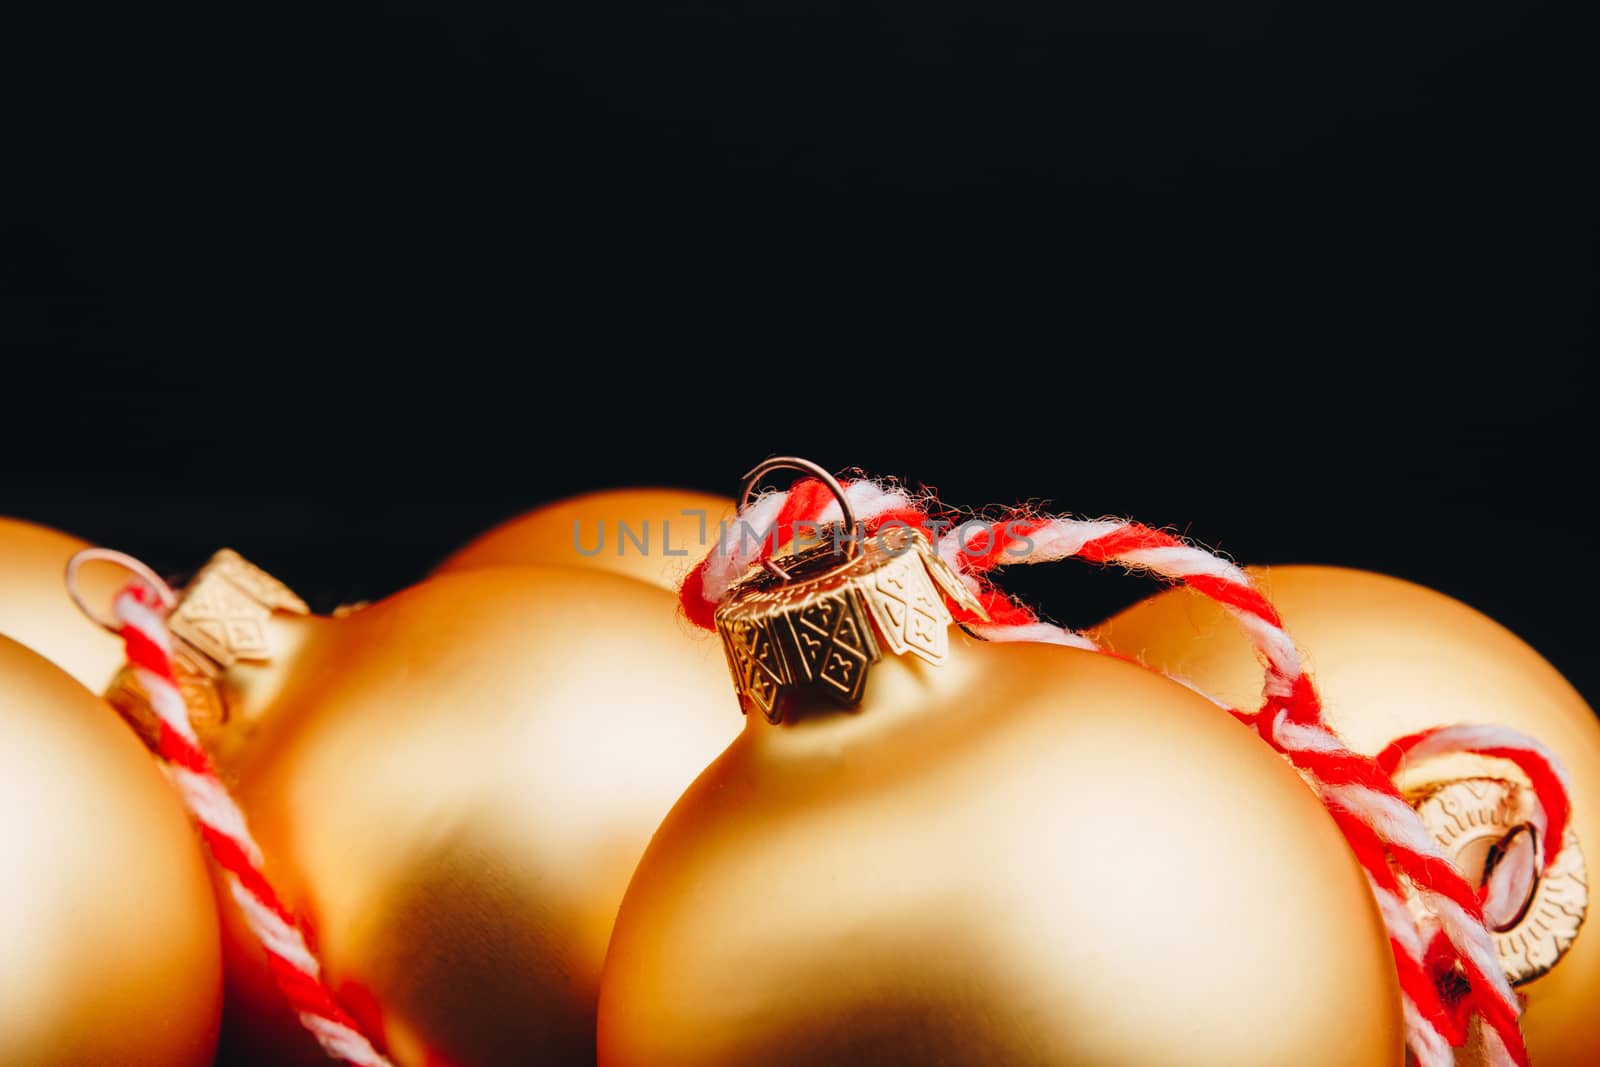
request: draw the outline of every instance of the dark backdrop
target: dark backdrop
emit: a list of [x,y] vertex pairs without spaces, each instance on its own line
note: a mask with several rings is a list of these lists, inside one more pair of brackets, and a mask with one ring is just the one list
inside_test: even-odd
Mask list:
[[[1591,526],[1595,258],[1594,37],[1580,5],[1463,3],[1375,15],[1344,4],[1105,5],[918,2],[524,6],[522,15],[118,15],[5,33],[4,108],[0,509],[126,548],[178,573],[226,542],[260,560],[323,607],[396,589],[489,522],[581,487],[665,482],[725,491],[751,462],[779,450],[934,484],[954,503],[1050,498],[1063,508],[1171,524],[1246,561],[1328,561],[1391,571],[1461,596],[1529,637],[1595,700],[1600,678],[1590,647],[1598,597]],[[1089,624],[1149,588],[1137,581],[1063,568],[1021,580],[1062,621]]]

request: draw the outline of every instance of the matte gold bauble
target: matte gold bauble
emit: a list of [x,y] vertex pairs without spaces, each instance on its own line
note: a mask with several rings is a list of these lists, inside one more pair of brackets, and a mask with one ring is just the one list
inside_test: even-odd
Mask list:
[[640,864],[616,922],[598,1019],[601,1067],[772,1067],[836,1065],[1271,1065],[1364,1067],[1402,1063],[1402,1020],[1390,951],[1369,888],[1336,828],[1291,769],[1247,730],[1180,685],[1111,657],[1045,645],[985,645],[954,633],[943,665],[891,656],[871,667],[860,708],[845,711],[803,689],[789,696],[781,725],[752,712],[743,733],[676,804]]
[[[191,657],[214,637],[243,632],[251,646],[209,649],[221,662],[214,723],[199,710],[201,736],[231,780],[266,856],[268,875],[311,927],[331,983],[403,1067],[592,1064],[595,1000],[611,922],[638,857],[672,802],[738,731],[715,639],[691,635],[668,593],[612,574],[557,567],[490,568],[436,577],[342,618],[315,618],[237,557],[220,556],[192,582],[171,619],[172,630]],[[279,1032],[239,1041],[240,1048],[271,1048],[274,1063],[308,1046]],[[269,997],[269,983],[258,973],[239,975],[236,986],[246,996]],[[247,1021],[272,1017],[259,1003],[242,1009]],[[259,955],[238,944],[237,961]]]
[[[104,689],[123,661],[120,641],[88,620],[69,599],[63,577],[69,557],[89,545],[65,533],[20,520],[0,517],[0,632],[48,658],[96,693]],[[89,568],[82,573],[80,585],[92,603],[109,603],[116,591],[119,573],[108,568]]]
[[675,591],[689,569],[716,544],[723,525],[734,520],[733,502],[726,498],[684,490],[657,488],[634,488],[593,492],[548,504],[497,526],[451,555],[437,570],[436,574],[491,566],[529,564],[566,565],[611,571]]
[[[1356,749],[1372,755],[1396,737],[1434,726],[1457,723],[1492,723],[1513,727],[1545,743],[1563,759],[1571,775],[1572,826],[1592,865],[1600,839],[1600,726],[1586,703],[1549,663],[1504,627],[1458,601],[1420,586],[1381,575],[1331,567],[1285,566],[1255,571],[1302,648],[1323,695],[1327,720]],[[1253,707],[1259,698],[1259,668],[1248,644],[1215,604],[1185,591],[1169,591],[1137,605],[1106,622],[1097,635],[1112,647],[1182,677],[1235,706]],[[1600,1026],[1595,1025],[1594,1005],[1600,994],[1600,934],[1591,922],[1582,927],[1568,954],[1546,975],[1518,988],[1528,998],[1524,1023],[1533,1063],[1541,1067],[1575,1067],[1600,1062]],[[1414,771],[1432,778],[1484,774],[1483,765],[1468,756],[1425,764]]]
[[0,1062],[10,1067],[77,1067],[110,1063],[123,1067],[205,1067],[215,1048],[222,993],[217,921],[198,840],[174,790],[144,747],[110,707],[48,661],[7,638],[0,637]]

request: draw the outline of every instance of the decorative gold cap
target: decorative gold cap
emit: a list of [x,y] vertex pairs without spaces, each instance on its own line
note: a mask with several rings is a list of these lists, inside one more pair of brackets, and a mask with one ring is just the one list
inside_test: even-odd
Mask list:
[[191,580],[168,620],[171,633],[223,669],[237,662],[265,662],[269,654],[265,623],[275,611],[309,615],[309,607],[286,586],[230,549],[221,549]]
[[[167,622],[173,641],[174,665],[191,720],[202,737],[228,722],[228,704],[219,682],[224,671],[237,663],[267,663],[271,657],[266,623],[275,612],[309,615],[309,607],[282,583],[228,548],[217,552],[185,587]],[[123,668],[113,680],[105,697],[149,743],[160,730],[147,696],[131,668]]]
[[832,549],[807,552],[786,563],[787,579],[761,572],[737,587],[715,615],[743,710],[758,709],[774,724],[782,721],[781,698],[786,689],[812,685],[842,705],[851,707],[861,700],[868,667],[886,654],[911,655],[936,665],[947,657],[952,617],[939,590],[981,616],[982,607],[918,531],[897,527],[869,540],[864,552],[841,563]]
[[1588,899],[1584,858],[1576,835],[1570,827],[1565,831],[1555,862],[1548,871],[1542,870],[1543,856],[1553,843],[1536,841],[1538,832],[1532,820],[1533,795],[1528,788],[1504,779],[1486,776],[1462,778],[1425,788],[1410,797],[1423,823],[1443,851],[1471,882],[1486,884],[1504,864],[1520,864],[1520,870],[1509,871],[1510,897],[1490,901],[1488,925],[1509,981],[1520,986],[1547,973],[1570,949],[1586,916]]
[[868,667],[886,654],[913,655],[936,665],[947,657],[952,617],[944,596],[985,618],[982,606],[921,533],[903,525],[885,527],[869,538],[861,536],[844,491],[829,474],[809,461],[786,457],[768,461],[746,475],[744,501],[760,476],[777,467],[794,467],[814,474],[836,494],[843,519],[841,534],[782,563],[763,561],[763,569],[735,587],[714,615],[744,712],[756,707],[774,724],[782,721],[781,699],[787,689],[812,686],[845,707],[860,703]]

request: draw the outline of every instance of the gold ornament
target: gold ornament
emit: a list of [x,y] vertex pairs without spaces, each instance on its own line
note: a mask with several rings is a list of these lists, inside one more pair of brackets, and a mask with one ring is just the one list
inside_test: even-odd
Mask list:
[[[231,781],[267,858],[267,874],[312,929],[331,983],[403,1067],[592,1063],[595,998],[611,922],[636,861],[672,801],[738,730],[713,638],[693,639],[667,593],[611,574],[558,567],[501,568],[441,575],[339,619],[311,616],[293,594],[232,553],[224,552],[193,579],[169,620],[196,727]],[[314,1051],[271,1006],[278,1002],[247,940],[229,949],[240,997],[238,1048],[264,1062],[318,1062]],[[123,681],[114,698],[136,722],[145,714],[136,686]],[[245,937],[230,915],[230,940]]]
[[175,792],[150,756],[110,708],[62,671],[15,641],[0,636],[0,864],[0,1062],[12,1067],[64,1067],[102,1063],[125,1067],[206,1067],[213,1058],[222,998],[218,928],[200,845]]
[[725,498],[691,491],[659,488],[639,488],[598,491],[554,502],[503,523],[464,546],[439,565],[436,574],[493,566],[528,564],[568,565],[611,571],[675,591],[690,568],[714,547],[723,529],[734,520],[733,502]]
[[[1511,632],[1460,602],[1417,585],[1372,573],[1328,567],[1286,566],[1255,571],[1302,648],[1324,696],[1327,721],[1358,751],[1374,754],[1396,737],[1452,722],[1500,724],[1532,736],[1557,752],[1571,773],[1571,837],[1584,847],[1600,840],[1600,727],[1587,704],[1550,664]],[[1544,977],[1530,978],[1519,988],[1528,1000],[1524,1020],[1532,1061],[1539,1067],[1563,1067],[1600,1062],[1600,1028],[1594,1025],[1593,1005],[1600,992],[1600,933],[1577,925],[1584,890],[1581,849],[1530,888],[1527,908],[1502,916],[1496,936],[1503,959],[1518,976],[1536,975],[1563,946],[1567,952]],[[1235,706],[1254,707],[1259,699],[1258,669],[1251,649],[1218,607],[1195,594],[1175,589],[1148,600],[1109,620],[1097,634],[1109,646],[1183,678]],[[1527,817],[1517,814],[1526,784],[1509,765],[1468,755],[1418,763],[1401,780],[1447,850],[1464,859],[1468,876],[1483,874],[1489,849],[1510,847]],[[1492,839],[1455,827],[1437,806],[1447,799],[1469,822],[1489,821],[1504,831]]]
[[[85,618],[68,597],[63,577],[70,556],[89,545],[65,533],[19,520],[0,517],[0,632],[48,658],[94,692],[101,691],[123,663],[120,641]],[[86,595],[100,603],[110,603],[123,576],[109,568],[90,568],[83,573],[80,581]]]
[[1245,729],[1178,684],[1113,658],[1049,645],[987,644],[945,631],[943,647],[897,655],[907,612],[870,603],[874,575],[908,557],[926,570],[902,606],[923,605],[927,584],[945,578],[919,538],[911,557],[872,547],[837,571],[809,559],[789,566],[792,585],[760,576],[736,590],[717,616],[746,709],[763,710],[770,689],[774,715],[748,714],[743,732],[675,805],[639,865],[616,923],[603,982],[598,1032],[601,1067],[986,1064],[1399,1065],[1403,1024],[1388,941],[1366,882],[1332,822],[1288,766]]

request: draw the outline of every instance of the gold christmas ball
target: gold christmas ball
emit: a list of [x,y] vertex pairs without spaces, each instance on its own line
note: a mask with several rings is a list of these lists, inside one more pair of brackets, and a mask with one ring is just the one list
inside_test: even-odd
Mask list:
[[[104,689],[123,661],[120,641],[84,617],[68,596],[63,576],[69,557],[89,545],[67,534],[22,520],[0,517],[0,635],[8,636],[48,658],[96,693]],[[125,577],[112,568],[88,567],[80,578],[85,595],[93,602],[109,604]]]
[[112,1063],[122,1067],[204,1067],[212,1062],[223,990],[217,922],[200,845],[176,794],[150,755],[112,709],[58,668],[10,639],[0,637],[0,996],[0,1062],[10,1067],[73,1067]]
[[741,734],[673,808],[638,867],[616,923],[603,984],[598,1030],[601,1067],[785,1067],[789,1065],[1272,1065],[1400,1065],[1404,1051],[1398,992],[1386,936],[1364,877],[1332,822],[1290,768],[1248,731],[1178,684],[1111,657],[1045,645],[981,644],[954,633],[943,665],[890,656],[872,666],[860,708],[846,711],[798,690],[780,726],[752,712]]
[[685,490],[658,488],[631,488],[593,492],[551,503],[499,525],[452,554],[437,570],[436,574],[493,566],[528,564],[567,565],[611,571],[675,591],[689,569],[716,544],[723,524],[734,521],[734,502],[722,497]]
[[[557,567],[488,568],[438,576],[342,618],[315,617],[280,597],[270,613],[239,590],[268,591],[260,573],[235,557],[202,570],[185,593],[170,623],[179,642],[200,642],[234,629],[191,627],[195,619],[254,618],[261,634],[253,648],[224,650],[214,722],[200,712],[202,738],[230,779],[267,858],[267,874],[311,929],[331,985],[402,1067],[592,1064],[599,976],[613,918],[636,862],[671,803],[738,731],[720,648],[713,637],[693,635],[668,593],[613,574]],[[319,1062],[278,999],[234,913],[227,926],[239,1004],[229,1052],[261,1063]]]
[[[1600,851],[1600,725],[1582,698],[1546,660],[1504,627],[1454,599],[1412,583],[1372,573],[1330,567],[1284,566],[1255,571],[1302,648],[1323,694],[1328,721],[1356,749],[1373,755],[1394,738],[1434,726],[1456,723],[1490,723],[1512,727],[1539,740],[1559,754],[1571,774],[1572,826],[1591,863]],[[1250,709],[1259,702],[1259,667],[1244,637],[1215,604],[1185,590],[1171,590],[1148,600],[1109,620],[1097,634],[1107,645],[1188,680],[1212,695]],[[1573,1067],[1600,1062],[1600,1028],[1594,1025],[1594,1002],[1600,994],[1600,934],[1591,922],[1581,928],[1568,954],[1547,974],[1518,988],[1528,998],[1524,1023],[1533,1063],[1541,1067]],[[1430,778],[1483,775],[1483,765],[1471,757],[1451,758],[1414,769]],[[1513,773],[1498,764],[1492,772],[1504,778]]]

